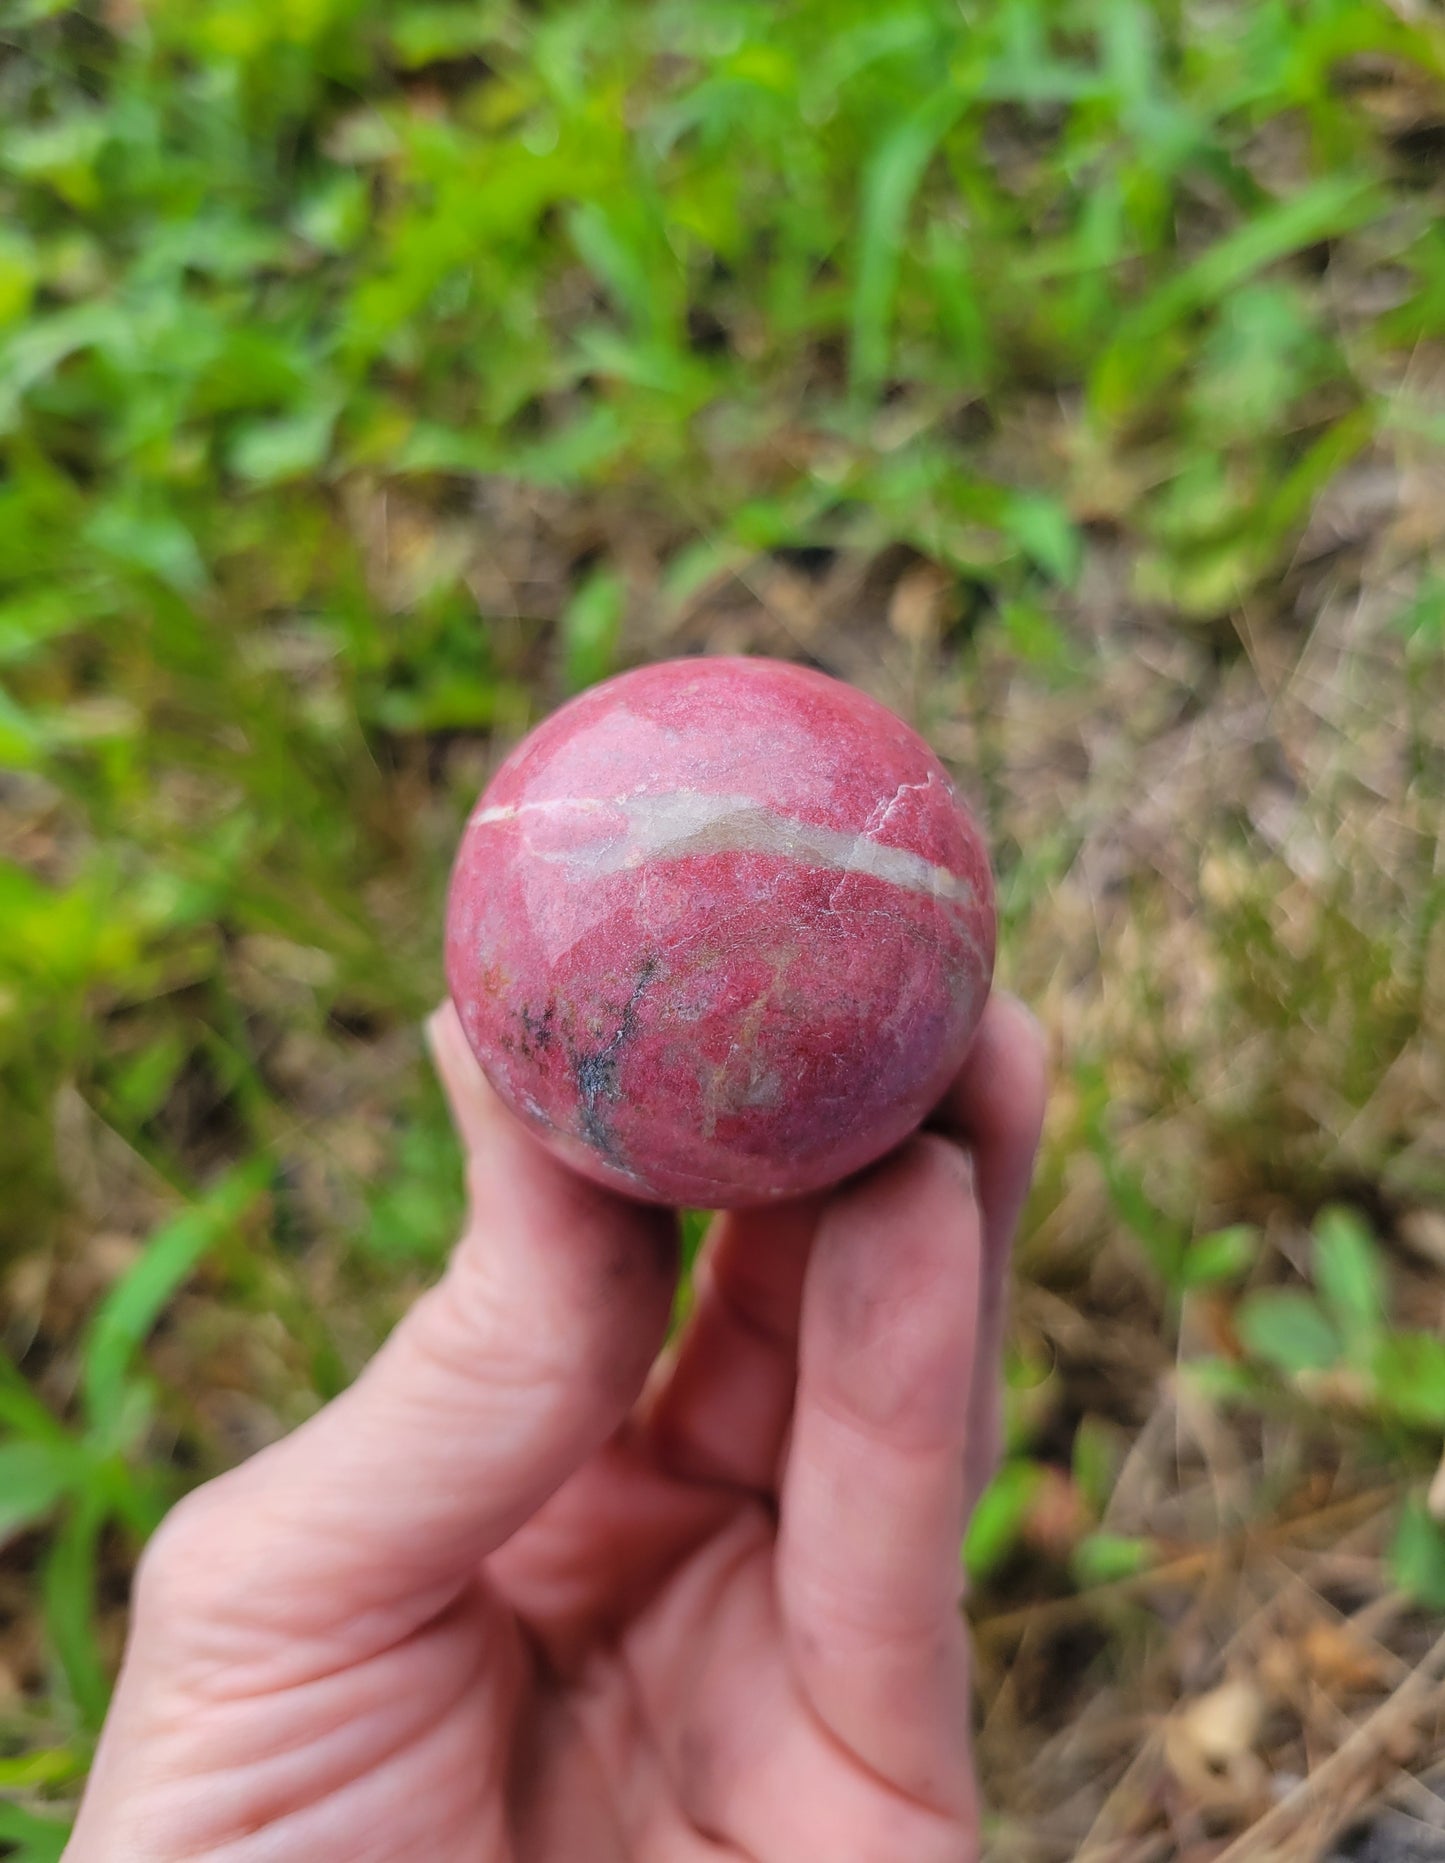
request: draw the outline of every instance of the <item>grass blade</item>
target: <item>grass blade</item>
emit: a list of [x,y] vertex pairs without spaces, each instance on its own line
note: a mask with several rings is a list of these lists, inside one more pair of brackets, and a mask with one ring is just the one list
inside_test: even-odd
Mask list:
[[120,1412],[127,1374],[135,1354],[170,1299],[225,1230],[235,1225],[255,1200],[269,1176],[269,1167],[257,1160],[228,1174],[196,1205],[156,1231],[140,1257],[99,1305],[83,1348],[85,1411],[92,1428],[102,1430]]
[[98,1495],[88,1495],[59,1531],[43,1568],[41,1590],[48,1637],[83,1725],[91,1732],[98,1731],[110,1702],[111,1682],[95,1635],[95,1608],[99,1538],[104,1522],[105,1507]]
[[5,1845],[12,1863],[59,1863],[70,1836],[70,1826],[60,1821],[35,1815],[16,1805],[0,1804],[0,1843]]
[[71,1485],[76,1472],[72,1462],[54,1444],[31,1441],[0,1444],[0,1545],[44,1518]]
[[857,268],[852,307],[851,366],[854,391],[865,397],[877,391],[887,373],[890,357],[890,333],[903,247],[912,201],[932,157],[967,103],[961,92],[952,89],[934,94],[885,136],[870,160],[863,180]]
[[0,1424],[29,1440],[45,1442],[57,1447],[71,1442],[69,1435],[43,1402],[34,1396],[14,1362],[0,1349]]
[[1338,236],[1365,223],[1380,210],[1380,195],[1371,183],[1353,174],[1333,174],[1282,200],[1216,242],[1150,296],[1124,321],[1094,369],[1089,398],[1098,414],[1118,414],[1167,378],[1176,360],[1173,348],[1160,339],[1196,314],[1217,304],[1258,272],[1322,240]]

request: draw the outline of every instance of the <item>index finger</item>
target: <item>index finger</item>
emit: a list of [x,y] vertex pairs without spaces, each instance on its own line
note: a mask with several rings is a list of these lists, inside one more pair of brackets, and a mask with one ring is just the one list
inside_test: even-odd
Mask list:
[[641,1207],[587,1183],[550,1157],[496,1097],[472,1057],[450,1005],[429,1025],[433,1051],[466,1155],[471,1207],[467,1230],[442,1280],[421,1298],[352,1387],[292,1434],[184,1502],[157,1542],[193,1601],[271,1630],[379,1623],[394,1637],[399,1623],[431,1616],[623,1421],[664,1338],[675,1271],[675,1224],[668,1213]]

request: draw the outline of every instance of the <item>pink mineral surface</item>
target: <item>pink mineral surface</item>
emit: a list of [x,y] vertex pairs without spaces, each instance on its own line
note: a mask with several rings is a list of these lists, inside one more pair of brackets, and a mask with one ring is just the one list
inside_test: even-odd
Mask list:
[[640,1199],[703,1209],[755,1205],[824,1188],[880,1158],[921,1122],[964,1057],[990,989],[996,933],[993,888],[985,844],[946,772],[919,736],[882,705],[836,679],[773,660],[714,657],[655,664],[591,688],[543,722],[505,761],[472,814],[454,868],[447,920],[448,982],[472,1048],[501,1097],[566,1162],[589,1177]]

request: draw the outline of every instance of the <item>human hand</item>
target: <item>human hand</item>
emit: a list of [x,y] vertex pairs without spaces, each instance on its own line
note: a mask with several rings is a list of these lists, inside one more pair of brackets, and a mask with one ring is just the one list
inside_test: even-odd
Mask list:
[[431,1023],[433,1049],[467,1155],[471,1214],[450,1266],[349,1391],[288,1438],[183,1501],[146,1551],[137,1584],[130,1650],[65,1863],[726,1863],[968,1863],[977,1853],[958,1542],[997,1449],[999,1342],[1006,1254],[1030,1178],[1043,1101],[1044,1045],[1021,1006],[996,996],[933,1129],[833,1195],[715,1220],[688,1326],[662,1357],[677,1270],[674,1221],[584,1184],[550,1159],[491,1093],[449,1008]]

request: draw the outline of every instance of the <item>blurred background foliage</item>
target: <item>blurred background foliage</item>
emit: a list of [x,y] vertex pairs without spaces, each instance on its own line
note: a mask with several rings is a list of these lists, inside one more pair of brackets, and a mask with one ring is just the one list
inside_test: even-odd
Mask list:
[[[924,728],[990,818],[1003,893],[1005,978],[1040,1008],[1060,1055],[1046,1154],[1020,1257],[1008,1462],[969,1537],[997,1855],[1215,1856],[1261,1813],[1259,1770],[1286,1782],[1393,1699],[1445,1602],[1445,1332],[1445,1004],[1440,837],[1445,772],[1445,20],[1431,0],[652,0],[0,0],[0,1854],[53,1858],[108,1695],[134,1553],[171,1498],[339,1390],[446,1252],[459,1209],[458,1169],[416,1026],[440,992],[439,929],[448,858],[470,800],[509,741],[570,691],[640,659],[701,649],[784,652],[866,684]],[[1255,1692],[1246,1750],[1218,1766],[1194,1710],[1224,1676]],[[1364,1653],[1326,1672],[1300,1655],[1321,1623]],[[1371,1745],[1338,1811],[1387,1782]]]

